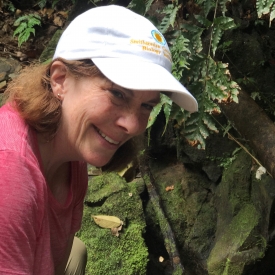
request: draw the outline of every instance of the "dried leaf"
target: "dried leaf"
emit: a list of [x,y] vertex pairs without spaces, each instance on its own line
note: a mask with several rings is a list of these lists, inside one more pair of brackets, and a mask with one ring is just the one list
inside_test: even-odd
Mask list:
[[174,190],[174,185],[170,186],[167,186],[165,189],[167,192],[173,190]]
[[121,231],[122,227],[122,223],[120,226],[115,228],[111,228],[111,231],[112,235],[117,236],[115,237],[119,237],[119,231]]
[[123,223],[118,217],[112,216],[103,215],[99,215],[93,216],[92,214],[92,217],[97,225],[98,225],[103,228],[115,228],[120,227]]

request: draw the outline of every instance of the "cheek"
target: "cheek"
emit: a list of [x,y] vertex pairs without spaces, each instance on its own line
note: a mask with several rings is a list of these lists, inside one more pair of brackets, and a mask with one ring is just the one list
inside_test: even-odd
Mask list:
[[144,115],[140,118],[139,122],[140,128],[139,126],[140,130],[140,134],[144,133],[147,127],[149,118],[149,115]]

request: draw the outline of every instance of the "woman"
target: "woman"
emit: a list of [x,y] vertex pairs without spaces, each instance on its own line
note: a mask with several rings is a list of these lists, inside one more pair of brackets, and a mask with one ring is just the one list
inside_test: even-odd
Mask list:
[[83,207],[83,202],[87,186],[87,176],[86,163],[112,170],[118,169],[129,161],[133,152],[133,138],[142,134],[145,130],[151,110],[159,101],[160,91],[165,91],[180,106],[191,112],[197,111],[197,102],[193,97],[171,74],[171,56],[165,39],[147,19],[119,6],[106,6],[92,9],[82,14],[72,21],[61,37],[51,64],[27,69],[8,87],[6,94],[6,103],[0,110],[0,161],[1,165],[0,192],[0,274],[84,274],[86,261],[85,245],[73,235],[80,229]]

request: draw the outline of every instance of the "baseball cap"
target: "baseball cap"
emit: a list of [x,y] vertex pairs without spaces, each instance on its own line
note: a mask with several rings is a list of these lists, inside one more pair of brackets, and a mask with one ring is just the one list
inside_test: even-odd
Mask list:
[[198,111],[198,105],[196,100],[186,88],[171,74],[172,64],[172,59],[170,51],[166,41],[164,37],[150,21],[144,17],[133,12],[126,8],[115,5],[106,6],[93,8],[81,14],[74,19],[65,30],[59,40],[53,59],[60,57],[69,60],[74,60],[91,59],[98,68],[109,80],[122,87],[134,90],[157,90],[163,92],[168,92],[170,98],[181,107],[188,111],[193,112]]

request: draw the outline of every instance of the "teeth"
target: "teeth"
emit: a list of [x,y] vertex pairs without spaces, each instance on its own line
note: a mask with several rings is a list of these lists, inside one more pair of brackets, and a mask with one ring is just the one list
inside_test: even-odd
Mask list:
[[106,140],[110,143],[115,144],[116,145],[120,143],[118,142],[117,142],[111,139],[111,138],[107,136],[99,130],[98,129],[99,134]]

